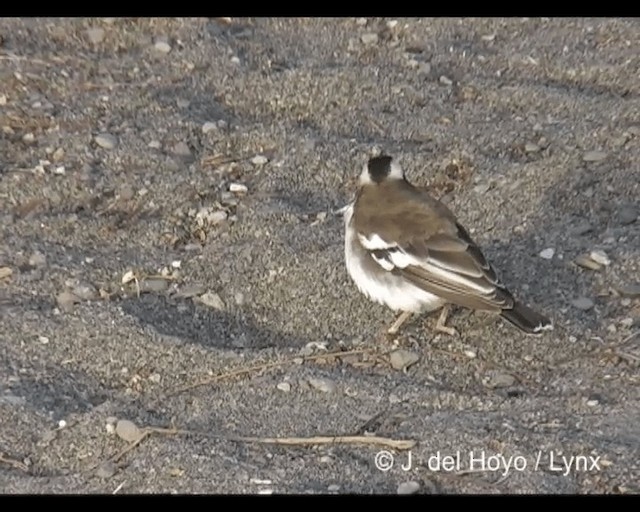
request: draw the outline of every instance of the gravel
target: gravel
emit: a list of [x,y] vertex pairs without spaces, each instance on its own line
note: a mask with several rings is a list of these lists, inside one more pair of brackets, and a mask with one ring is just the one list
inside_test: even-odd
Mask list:
[[[638,284],[640,224],[623,213],[640,198],[639,84],[637,74],[637,21],[618,18],[228,18],[5,18],[0,19],[0,350],[0,481],[3,492],[27,494],[252,493],[325,493],[336,484],[338,493],[395,494],[401,482],[418,481],[421,493],[618,494],[639,492],[638,294],[618,291]],[[414,316],[392,342],[383,335],[395,314],[363,297],[348,278],[344,265],[342,216],[332,214],[352,197],[354,180],[370,154],[382,151],[395,155],[413,181],[441,196],[491,260],[499,277],[521,301],[553,318],[556,329],[529,338],[494,315],[453,310],[448,321],[461,335],[451,338],[432,331],[438,314]],[[359,444],[286,445],[238,441],[238,437],[295,439],[363,434],[415,442],[411,472],[400,468],[408,454],[390,447]],[[526,457],[526,471],[467,471],[471,452]],[[131,443],[105,430],[106,417],[127,418],[140,429],[178,429],[180,433],[153,433],[115,460]],[[601,469],[560,474],[548,468],[550,452],[573,456],[601,456]],[[596,272],[572,265],[576,257],[603,249],[612,263]],[[420,356],[405,373],[390,366],[389,354],[402,349]],[[427,461],[461,453],[461,471],[431,470]],[[375,468],[375,454],[388,449],[398,460],[388,473]],[[157,275],[161,291],[137,292]],[[78,285],[95,287],[96,298],[82,299]],[[594,304],[587,312],[571,304],[576,297]],[[322,379],[330,393],[312,387],[308,378]],[[36,251],[46,257],[44,266],[28,263]],[[537,255],[545,248],[556,249],[548,262]],[[311,342],[322,344],[303,357],[300,351]],[[246,185],[246,192],[229,192],[232,183]],[[546,467],[533,469],[538,454]]]

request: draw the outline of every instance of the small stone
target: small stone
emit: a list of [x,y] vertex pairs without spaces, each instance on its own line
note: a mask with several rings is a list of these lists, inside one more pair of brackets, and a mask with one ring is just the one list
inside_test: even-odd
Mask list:
[[287,382],[282,382],[277,384],[277,389],[284,392],[289,392],[291,389],[291,384]]
[[327,490],[330,492],[337,492],[340,490],[341,486],[336,484],[332,484],[328,486]]
[[52,172],[56,175],[64,175],[66,172],[66,170],[64,166],[58,166],[54,168]]
[[248,188],[246,185],[238,183],[231,183],[229,187],[229,191],[233,193],[239,193],[243,194],[248,192]]
[[392,367],[396,370],[400,370],[402,371],[419,361],[420,357],[417,353],[402,349],[400,349],[392,352],[389,356],[389,360]]
[[156,278],[147,278],[139,281],[139,288],[141,293],[160,293],[166,291],[170,285],[166,279]]
[[483,35],[481,37],[482,40],[486,42],[491,42],[495,40],[496,36],[496,35],[494,32],[493,34],[489,34]]
[[240,60],[239,57],[235,56],[234,56],[230,58],[231,63],[238,65],[236,64],[240,64]]
[[632,206],[624,206],[619,210],[618,215],[618,219],[621,225],[626,225],[631,224],[636,221],[638,217],[638,213],[636,209]]
[[126,272],[125,273],[122,278],[121,281],[122,284],[126,284],[136,279],[136,277],[133,271],[130,270]]
[[174,145],[172,149],[172,153],[177,156],[186,157],[190,157],[191,155],[191,150],[185,142],[181,141]]
[[48,337],[44,336],[38,336],[38,341],[42,344],[48,344],[50,341]]
[[242,292],[238,292],[234,294],[234,300],[236,304],[236,305],[240,306],[244,305],[245,301],[245,297],[243,293]]
[[477,355],[477,353],[473,350],[466,350],[463,352],[465,355],[465,356],[471,359],[475,358]]
[[58,421],[58,429],[62,429],[66,428],[67,424],[67,422],[63,419],[62,419]]
[[421,74],[425,75],[429,75],[431,72],[432,67],[430,63],[428,62],[423,62],[419,63],[417,71]]
[[524,147],[525,152],[530,153],[537,152],[541,149],[540,148],[537,144],[529,142],[527,142]]
[[368,22],[367,18],[363,17],[361,17],[356,20],[356,25],[361,26],[365,26]]
[[206,292],[206,287],[202,284],[189,284],[191,285],[186,285],[180,288],[178,292],[176,293],[176,297],[183,298],[190,298],[202,295]]
[[9,267],[0,267],[0,280],[10,277],[13,274],[13,270]]
[[118,142],[116,137],[108,133],[101,133],[95,137],[95,141],[97,145],[105,149],[110,150],[115,148]]
[[621,295],[625,297],[634,298],[640,297],[640,283],[632,283],[630,284],[622,285],[616,287],[616,291]]
[[94,44],[99,44],[104,40],[105,34],[105,30],[101,28],[97,27],[91,27],[86,30],[86,34],[89,41]]
[[81,301],[77,296],[70,292],[65,291],[57,294],[56,300],[58,307],[63,311],[68,312],[72,310],[74,305]]
[[217,123],[213,122],[205,122],[202,126],[202,130],[203,134],[206,134],[210,132],[218,129]]
[[95,473],[98,478],[107,479],[112,478],[117,472],[118,468],[112,461],[106,461],[101,464],[97,468]]
[[332,393],[336,391],[337,387],[336,383],[330,379],[324,378],[312,378],[314,377],[308,379],[309,385],[319,391],[326,393]]
[[551,248],[547,248],[540,252],[539,255],[542,258],[548,260],[552,259],[555,253],[555,249]]
[[629,317],[622,319],[620,322],[621,326],[628,328],[632,327],[634,323],[634,319],[630,317]]
[[439,78],[439,82],[444,85],[449,86],[453,84],[453,82],[451,79],[444,75],[441,75]]
[[397,490],[397,495],[410,495],[414,494],[418,492],[420,488],[420,484],[416,481],[409,481],[399,484]]
[[586,162],[598,162],[603,160],[609,155],[605,152],[601,151],[586,151],[583,156],[583,160]]
[[251,160],[252,165],[261,166],[267,163],[268,162],[268,158],[263,155],[255,155]]
[[185,109],[189,107],[190,105],[190,101],[186,99],[182,98],[180,98],[176,100],[176,105],[177,103],[178,108]]
[[119,420],[116,425],[115,431],[117,436],[127,442],[135,442],[142,436],[142,432],[136,424],[131,421],[127,420]]
[[80,283],[73,288],[72,293],[80,299],[83,300],[91,300],[95,299],[98,295],[96,288],[92,285],[87,283]]
[[516,378],[512,375],[508,373],[504,372],[496,371],[489,371],[483,381],[483,382],[487,387],[495,389],[512,387],[516,382]]
[[148,143],[148,147],[152,149],[161,149],[162,145],[160,141],[156,140],[153,140]]
[[618,333],[617,332],[617,327],[613,324],[609,324],[607,327],[607,331],[612,334]]
[[218,310],[225,310],[225,304],[217,293],[213,292],[207,292],[198,298],[197,300],[206,306]]
[[30,132],[23,135],[22,139],[25,144],[33,144],[35,141],[35,135],[32,133]]
[[598,270],[603,266],[589,257],[590,256],[582,255],[575,258],[574,263],[579,266],[591,270]]
[[586,401],[586,405],[590,407],[594,407],[598,405],[599,405],[599,400],[595,399],[590,399]]
[[573,228],[572,232],[573,234],[578,236],[583,235],[592,231],[593,227],[587,222],[581,222]]
[[7,96],[5,94],[1,94],[3,95],[0,95],[0,106],[5,106],[7,103]]
[[601,250],[595,250],[590,252],[589,257],[595,262],[603,266],[609,266],[611,263],[611,261],[605,252]]
[[590,299],[585,297],[581,297],[573,300],[571,302],[574,307],[583,311],[587,311],[593,308],[595,304],[594,304],[593,300]]
[[154,45],[154,49],[161,53],[166,54],[167,54],[171,51],[172,47],[171,46],[168,42],[161,40],[157,40]]
[[161,380],[161,375],[157,373],[153,373],[148,378],[150,382],[158,384]]
[[46,256],[42,253],[38,251],[34,251],[34,253],[30,256],[29,261],[29,265],[32,267],[41,267],[46,265]]
[[370,45],[378,43],[379,39],[379,37],[377,33],[365,33],[360,38],[363,44],[368,45]]

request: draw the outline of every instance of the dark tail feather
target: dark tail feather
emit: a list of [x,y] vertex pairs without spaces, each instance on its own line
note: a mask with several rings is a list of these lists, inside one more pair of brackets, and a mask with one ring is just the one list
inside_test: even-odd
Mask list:
[[501,316],[508,321],[521,330],[529,334],[540,334],[546,330],[552,330],[553,326],[550,320],[546,317],[536,312],[527,306],[521,303],[515,303],[513,309],[506,309],[502,311]]

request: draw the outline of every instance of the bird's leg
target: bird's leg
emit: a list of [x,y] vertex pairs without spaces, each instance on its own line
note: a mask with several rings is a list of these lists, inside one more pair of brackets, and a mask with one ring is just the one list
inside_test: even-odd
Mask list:
[[412,313],[409,311],[403,311],[395,321],[389,328],[386,332],[390,335],[394,335],[398,332],[400,328],[410,317]]
[[450,305],[446,304],[441,310],[441,312],[435,326],[435,330],[438,332],[442,332],[451,336],[458,336],[458,333],[456,329],[445,325],[447,320],[448,315],[450,310]]

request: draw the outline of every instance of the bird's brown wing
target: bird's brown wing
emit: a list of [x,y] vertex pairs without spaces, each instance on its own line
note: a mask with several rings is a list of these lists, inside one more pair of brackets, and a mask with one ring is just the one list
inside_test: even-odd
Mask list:
[[444,298],[454,304],[474,309],[497,311],[513,306],[513,297],[500,283],[493,268],[487,261],[478,246],[445,206],[425,193],[406,184],[406,186],[364,191],[357,200],[362,202],[353,222],[361,244],[381,267],[387,271],[396,273],[424,290]]

